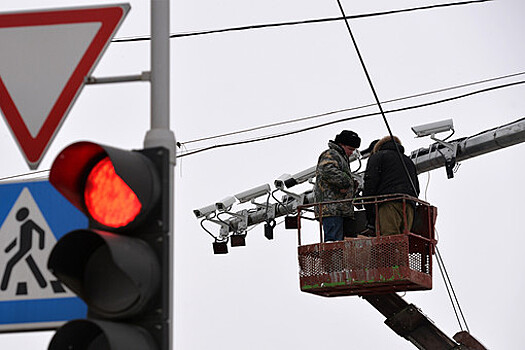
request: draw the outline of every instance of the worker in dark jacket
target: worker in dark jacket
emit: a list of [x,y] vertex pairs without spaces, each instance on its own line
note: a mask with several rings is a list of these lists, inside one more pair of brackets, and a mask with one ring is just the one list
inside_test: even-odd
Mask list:
[[[410,158],[404,154],[404,149],[398,137],[387,136],[378,141],[375,145],[366,167],[363,195],[364,197],[392,194],[406,194],[415,197],[419,195],[420,189],[415,165]],[[391,201],[379,205],[378,210],[379,227],[382,235],[389,235],[403,233],[405,224],[403,218],[403,205],[402,201]],[[410,230],[413,222],[415,203],[410,201],[406,204],[406,226]],[[375,219],[374,205],[366,205],[368,227],[374,227]]]
[[[347,199],[351,200],[354,195],[355,187],[350,168],[349,157],[360,145],[361,141],[357,133],[347,130],[343,130],[333,141],[329,141],[328,148],[319,157],[316,172],[316,180],[314,189],[316,202],[326,202],[343,200]],[[325,204],[321,206],[321,213],[318,206],[315,207],[316,217],[322,221],[325,242],[339,240],[343,240],[345,219],[348,227],[348,220],[353,219],[353,202],[347,201],[348,202]]]

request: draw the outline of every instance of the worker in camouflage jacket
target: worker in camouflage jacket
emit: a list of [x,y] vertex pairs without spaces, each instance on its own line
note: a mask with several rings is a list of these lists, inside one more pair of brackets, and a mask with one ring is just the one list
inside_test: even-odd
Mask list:
[[[316,172],[316,178],[314,190],[316,202],[318,203],[344,200],[353,198],[355,190],[350,168],[349,157],[360,145],[361,141],[357,133],[348,130],[344,130],[336,136],[334,140],[328,142],[328,149],[321,153],[319,157]],[[353,218],[353,203],[349,202],[331,203],[315,207],[316,217],[322,221],[325,242],[339,240],[343,240],[344,236],[344,227],[350,225]]]

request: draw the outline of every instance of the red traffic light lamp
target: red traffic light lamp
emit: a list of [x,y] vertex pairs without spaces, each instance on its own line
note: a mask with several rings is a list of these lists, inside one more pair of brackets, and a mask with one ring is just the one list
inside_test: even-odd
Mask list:
[[52,166],[49,179],[52,185],[74,205],[89,217],[93,226],[103,229],[118,230],[124,230],[135,227],[143,222],[159,200],[161,187],[167,185],[161,182],[157,168],[152,161],[153,149],[140,151],[129,151],[101,145],[89,142],[77,142],[64,149],[55,160]]
[[89,229],[75,230],[62,237],[53,248],[48,261],[48,267],[57,278],[86,302],[88,309],[88,319],[71,321],[59,329],[51,341],[49,349],[89,348],[114,349],[140,349],[149,350],[169,348],[170,291],[169,222],[169,151],[162,147],[131,151],[85,142],[79,142],[66,147],[54,161],[50,174],[50,183],[67,199],[90,218]]

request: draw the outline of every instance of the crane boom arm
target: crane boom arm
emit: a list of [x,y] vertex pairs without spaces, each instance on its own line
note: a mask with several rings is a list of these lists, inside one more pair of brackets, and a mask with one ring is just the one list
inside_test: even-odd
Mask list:
[[463,350],[472,349],[465,345],[459,344],[445,334],[413,304],[408,304],[405,300],[394,293],[387,294],[361,296],[382,314],[386,317],[385,323],[395,332],[415,345],[418,349],[425,350]]

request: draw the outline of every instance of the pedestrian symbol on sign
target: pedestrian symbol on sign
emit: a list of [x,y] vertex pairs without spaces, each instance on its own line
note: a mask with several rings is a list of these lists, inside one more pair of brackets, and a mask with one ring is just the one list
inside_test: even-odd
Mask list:
[[0,287],[0,300],[18,300],[23,299],[69,297],[73,294],[66,290],[47,269],[47,259],[51,250],[56,242],[56,239],[28,189],[24,188],[19,196],[0,229],[0,266],[4,266],[4,270],[0,269],[1,282]]
[[[18,251],[8,261],[3,275],[0,289],[4,292],[7,288],[13,267],[23,259],[24,259],[35,278],[38,284],[41,288],[45,288],[47,283],[31,254],[33,238],[33,232],[38,233],[38,247],[40,250],[44,249],[45,243],[45,231],[37,224],[32,220],[28,218],[30,212],[27,207],[21,207],[16,214],[16,220],[21,222],[19,238],[17,243],[17,239],[13,240],[5,250],[6,254],[18,245]],[[16,291],[16,295],[27,295],[27,282],[19,282]],[[64,293],[65,290],[58,281],[52,281],[53,290],[58,293]]]

